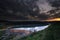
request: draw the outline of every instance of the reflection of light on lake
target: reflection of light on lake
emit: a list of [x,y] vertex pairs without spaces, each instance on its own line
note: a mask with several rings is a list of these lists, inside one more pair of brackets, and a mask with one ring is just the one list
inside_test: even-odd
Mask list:
[[42,26],[32,27],[26,28],[28,27],[24,28],[11,28],[14,30],[26,30],[34,32],[35,31],[39,31],[43,30],[49,26],[50,25],[45,25],[47,26]]
[[[40,31],[45,29],[50,25],[46,25],[44,26],[37,26],[33,27],[29,26],[24,28],[23,26],[20,28],[19,29],[20,25],[19,27],[17,26],[19,28],[11,28],[11,30],[9,26],[6,30],[5,28],[5,32],[1,37],[1,38],[4,37],[3,40],[6,38],[10,38],[9,37],[14,35],[18,37],[13,37],[17,39],[18,39],[31,34],[34,32]],[[14,38],[14,40],[15,40],[15,39]]]
[[39,31],[43,30],[49,26],[50,25],[45,25],[47,26],[35,27],[36,32],[37,31]]

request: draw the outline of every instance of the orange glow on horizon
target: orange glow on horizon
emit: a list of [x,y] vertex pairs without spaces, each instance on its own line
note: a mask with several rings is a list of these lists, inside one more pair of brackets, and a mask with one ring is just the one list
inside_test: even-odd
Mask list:
[[52,18],[54,19],[43,20],[44,21],[60,21],[60,18]]

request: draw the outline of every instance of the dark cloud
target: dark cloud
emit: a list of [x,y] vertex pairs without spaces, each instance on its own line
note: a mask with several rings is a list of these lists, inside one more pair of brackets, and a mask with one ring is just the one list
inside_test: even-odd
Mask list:
[[[53,17],[54,16],[55,17],[55,16],[54,16],[55,15],[55,13],[51,13],[52,10],[55,10],[54,8],[57,8],[60,7],[59,5],[60,5],[60,2],[58,2],[59,0],[57,1],[56,0],[0,0],[0,17],[1,19],[8,19],[8,20],[36,20],[37,19],[37,20],[41,20],[41,19],[48,19],[49,17]],[[53,16],[52,14],[54,14]],[[28,17],[28,15],[30,16]],[[51,14],[52,16],[50,16]]]

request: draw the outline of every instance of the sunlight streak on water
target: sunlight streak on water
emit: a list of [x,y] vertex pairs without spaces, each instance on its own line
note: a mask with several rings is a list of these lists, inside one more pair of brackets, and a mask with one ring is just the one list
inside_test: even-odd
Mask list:
[[32,27],[26,28],[28,27],[24,28],[12,28],[12,30],[24,30],[33,31],[31,32],[37,31],[35,32],[40,31],[45,29],[50,26],[48,25],[44,26],[42,26]]

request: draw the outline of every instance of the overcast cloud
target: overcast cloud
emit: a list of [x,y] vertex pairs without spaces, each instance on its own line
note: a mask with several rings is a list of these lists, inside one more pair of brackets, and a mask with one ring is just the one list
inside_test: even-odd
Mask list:
[[46,0],[41,0],[37,1],[37,4],[39,8],[41,11],[40,12],[48,11],[53,9],[50,3]]

